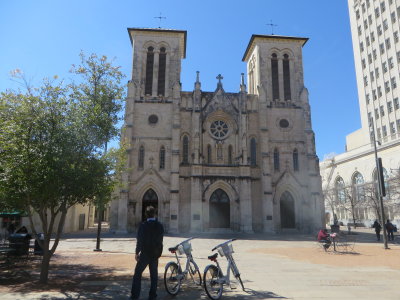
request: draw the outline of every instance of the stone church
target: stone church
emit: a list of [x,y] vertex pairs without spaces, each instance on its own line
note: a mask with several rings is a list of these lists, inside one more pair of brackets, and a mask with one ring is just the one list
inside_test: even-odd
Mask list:
[[134,232],[144,217],[144,210],[150,204],[158,209],[158,218],[169,232],[273,232],[290,231],[309,232],[322,226],[324,210],[319,169],[307,90],[304,85],[302,59],[302,49],[308,39],[304,38],[270,35],[252,35],[242,58],[247,64],[247,87],[243,73],[238,79],[239,90],[235,93],[224,91],[222,75],[217,75],[215,91],[202,91],[199,71],[195,76],[194,89],[190,91],[181,91],[181,60],[186,57],[186,31],[161,29],[128,28],[128,33],[133,47],[132,76],[128,84],[128,92],[122,140],[128,143],[128,170],[124,176],[124,187],[117,192],[118,198],[111,203],[111,230],[118,232]]

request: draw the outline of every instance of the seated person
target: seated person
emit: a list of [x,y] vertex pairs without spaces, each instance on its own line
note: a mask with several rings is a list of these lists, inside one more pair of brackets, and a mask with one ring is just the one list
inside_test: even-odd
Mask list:
[[321,243],[324,243],[324,245],[323,245],[325,250],[328,249],[331,243],[330,236],[327,231],[327,229],[321,229],[318,234],[317,240]]

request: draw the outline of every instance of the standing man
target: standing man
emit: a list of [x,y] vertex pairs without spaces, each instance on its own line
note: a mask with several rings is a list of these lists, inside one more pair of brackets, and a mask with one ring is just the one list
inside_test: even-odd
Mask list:
[[146,267],[149,266],[151,283],[148,300],[153,300],[157,298],[158,264],[158,260],[162,253],[163,245],[163,238],[164,230],[163,226],[155,217],[155,208],[152,206],[147,206],[145,213],[147,220],[140,225],[137,236],[136,253],[135,258],[137,262],[133,278],[131,294],[131,299],[135,300],[139,299],[141,288],[141,282],[142,274]]
[[380,241],[380,238],[381,226],[378,221],[379,220],[375,220],[375,221],[372,227],[375,228],[376,235],[377,239],[377,241]]
[[385,225],[385,229],[386,228],[389,241],[394,241],[394,226],[390,221],[389,219],[388,219]]

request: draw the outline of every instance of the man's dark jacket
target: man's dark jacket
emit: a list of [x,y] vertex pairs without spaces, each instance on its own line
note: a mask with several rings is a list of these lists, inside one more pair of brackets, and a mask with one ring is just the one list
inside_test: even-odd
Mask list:
[[163,239],[164,229],[162,224],[156,220],[147,220],[140,225],[137,236],[136,254],[144,255],[151,259],[159,258],[161,256],[163,248]]

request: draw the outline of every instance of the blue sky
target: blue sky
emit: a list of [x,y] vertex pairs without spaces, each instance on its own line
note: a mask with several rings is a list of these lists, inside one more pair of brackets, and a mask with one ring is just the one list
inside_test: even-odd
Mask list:
[[323,1],[319,0],[249,0],[245,1],[211,0],[194,1],[188,0],[151,1],[117,0],[71,0],[67,1],[49,0],[0,0],[0,92],[16,85],[10,80],[9,71],[19,68],[35,83],[40,82],[41,78],[55,75],[68,79],[71,64],[79,62],[79,51],[114,57],[128,78],[131,74],[132,51],[126,27],[138,27],[157,28],[159,24],[158,15],[167,17],[160,22],[163,28],[187,30],[187,55],[182,65],[181,81],[185,91],[192,91],[196,74],[199,70],[203,91],[215,91],[217,81],[215,77],[221,72],[225,91],[238,92],[241,73],[246,71],[245,63],[241,61],[243,55],[252,34],[271,34],[271,29],[267,24],[272,23],[279,25],[273,29],[275,34],[310,38],[303,50],[305,84],[309,91],[313,126],[316,136],[317,153],[321,160],[328,152],[340,153],[344,151],[345,136],[360,127],[360,122],[352,46],[347,4],[346,0]]

